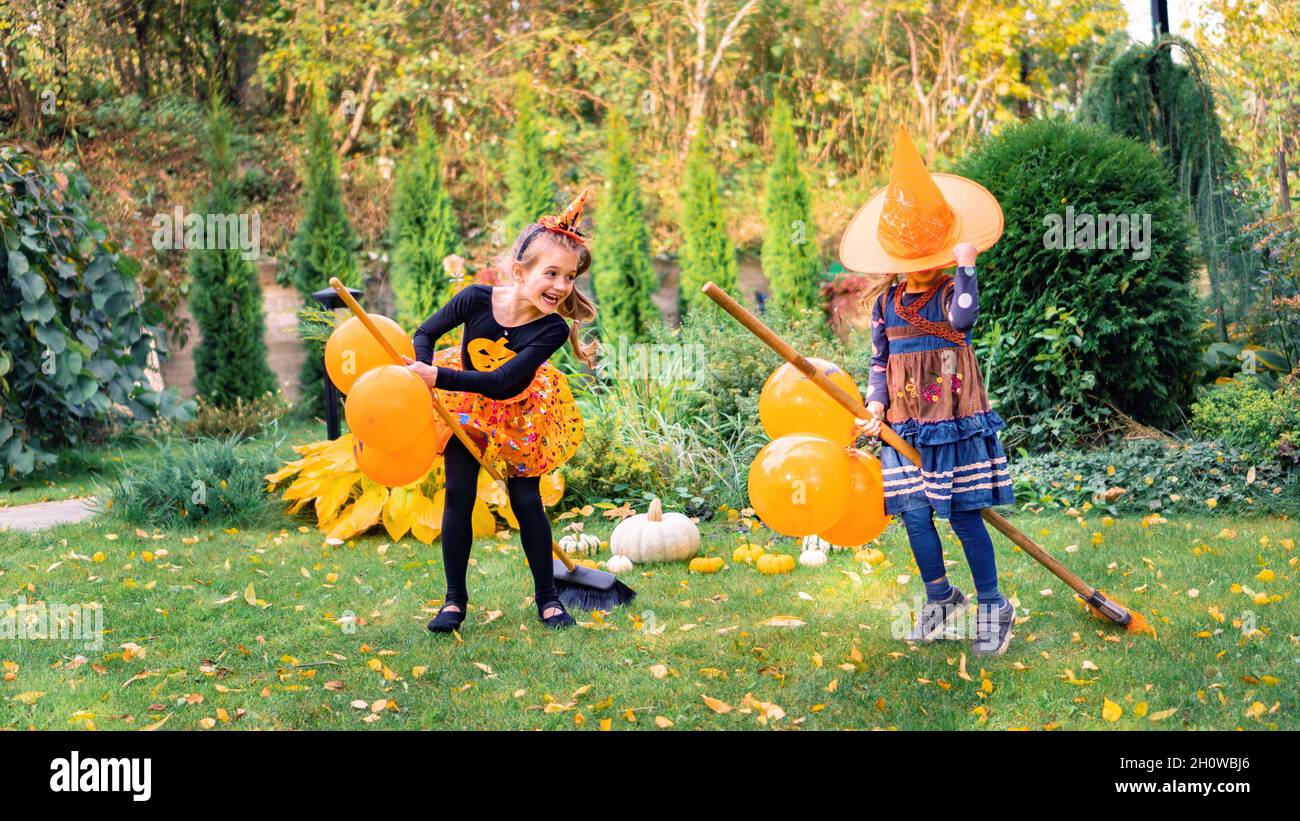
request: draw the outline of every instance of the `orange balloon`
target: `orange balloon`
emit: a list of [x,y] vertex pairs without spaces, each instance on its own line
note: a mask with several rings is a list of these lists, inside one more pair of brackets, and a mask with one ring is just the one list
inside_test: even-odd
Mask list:
[[[328,375],[337,388],[345,394],[349,393],[357,379],[369,370],[384,365],[395,364],[389,355],[356,316],[351,316],[337,326],[328,339],[325,348],[325,361]],[[397,352],[414,359],[415,353],[413,342],[392,319],[376,314],[367,314],[382,335]]]
[[850,460],[850,499],[847,511],[842,518],[829,528],[816,535],[834,545],[842,547],[856,547],[873,541],[886,529],[892,518],[885,514],[883,481],[880,462],[870,454],[855,449],[847,452]]
[[790,434],[771,441],[756,456],[749,470],[748,487],[751,505],[765,524],[781,534],[792,536],[812,535],[828,528],[844,516],[850,497],[850,461],[843,448],[825,437],[808,434]]
[[355,383],[345,402],[345,417],[355,438],[371,447],[390,452],[402,451],[413,443],[433,421],[433,408],[430,390],[417,375],[404,366],[386,365],[367,370]]
[[367,445],[354,437],[353,452],[357,466],[367,477],[380,484],[391,488],[409,485],[421,479],[430,470],[437,455],[438,438],[436,426],[431,422],[409,447],[399,452],[382,451]]
[[[787,362],[775,370],[764,385],[759,402],[760,422],[771,440],[793,433],[810,433],[820,435],[842,446],[849,446],[857,439],[854,416],[793,365]],[[833,363],[822,359],[808,358],[810,363],[853,397],[861,397],[853,378]]]

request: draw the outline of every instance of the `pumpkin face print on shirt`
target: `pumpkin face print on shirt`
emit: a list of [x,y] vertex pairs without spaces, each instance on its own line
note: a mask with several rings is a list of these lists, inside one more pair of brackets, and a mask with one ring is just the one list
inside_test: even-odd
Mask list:
[[514,357],[516,353],[508,349],[508,338],[502,337],[493,342],[486,338],[477,338],[470,341],[467,348],[472,364],[477,371],[494,371]]

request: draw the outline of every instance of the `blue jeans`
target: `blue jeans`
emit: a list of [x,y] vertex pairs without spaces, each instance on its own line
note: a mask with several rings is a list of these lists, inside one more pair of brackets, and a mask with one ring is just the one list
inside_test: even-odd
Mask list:
[[[1000,603],[1001,595],[998,588],[996,565],[992,541],[978,510],[952,512],[949,523],[961,542],[971,571],[979,602],[992,604]],[[923,581],[930,585],[946,575],[940,538],[933,521],[933,511],[929,506],[905,511],[901,515],[908,534],[910,545]]]

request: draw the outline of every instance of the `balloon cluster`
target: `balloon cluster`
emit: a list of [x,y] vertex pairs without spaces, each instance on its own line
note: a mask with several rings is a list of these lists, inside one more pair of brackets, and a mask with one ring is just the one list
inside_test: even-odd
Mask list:
[[[328,375],[338,389],[346,394],[345,417],[354,439],[353,452],[358,469],[366,476],[381,485],[399,487],[417,482],[428,472],[437,455],[437,434],[430,390],[420,378],[404,366],[393,364],[390,356],[357,317],[353,316],[338,325],[325,344],[325,361]],[[399,353],[415,358],[413,342],[391,318],[369,313],[371,320],[391,346]]]
[[[756,456],[749,470],[748,487],[751,504],[764,523],[781,534],[798,537],[816,535],[836,546],[853,547],[875,540],[891,521],[884,511],[883,484],[880,463],[872,456],[851,447],[857,435],[854,416],[794,366],[788,362],[775,370],[764,385],[759,402],[760,421],[771,440]],[[827,360],[809,358],[809,362],[850,395],[859,396],[858,387],[847,373]]]

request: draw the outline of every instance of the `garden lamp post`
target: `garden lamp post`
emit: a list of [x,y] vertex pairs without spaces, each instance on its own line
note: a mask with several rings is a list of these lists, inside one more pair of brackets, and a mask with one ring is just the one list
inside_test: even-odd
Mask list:
[[[338,410],[338,391],[326,371],[324,378],[325,400],[325,414],[327,429],[327,435],[330,440],[336,440],[341,434],[340,422]],[[333,311],[345,306],[341,298],[333,288],[326,288],[312,294],[312,298],[319,304],[323,310]],[[362,290],[351,288],[347,289],[354,299],[359,298],[362,294]]]

